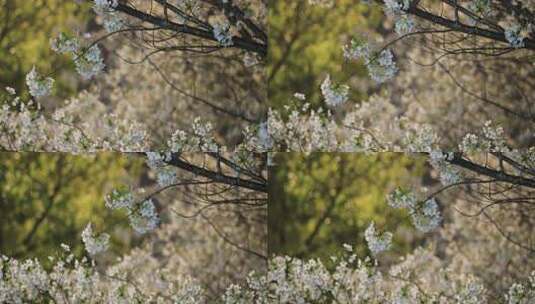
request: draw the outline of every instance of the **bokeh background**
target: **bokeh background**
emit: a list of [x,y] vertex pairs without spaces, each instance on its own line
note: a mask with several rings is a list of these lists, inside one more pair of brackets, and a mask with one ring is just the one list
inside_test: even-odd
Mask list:
[[104,198],[107,193],[126,184],[140,184],[147,169],[142,158],[124,154],[112,153],[102,153],[91,155],[77,155],[58,153],[0,153],[0,252],[4,255],[19,258],[37,258],[45,264],[49,255],[53,257],[60,249],[59,244],[63,243],[69,245],[77,256],[85,254],[80,234],[87,224],[91,222],[95,231],[109,231],[112,235],[111,255],[123,253],[140,241],[141,237],[135,235],[129,225],[126,215],[106,208]]
[[95,29],[96,25],[91,17],[90,3],[79,5],[74,1],[49,0],[27,1],[0,0],[0,17],[2,21],[0,28],[0,89],[0,101],[6,93],[3,88],[9,86],[14,88],[23,95],[27,97],[25,85],[25,76],[34,65],[38,71],[50,71],[54,69],[57,74],[61,75],[60,79],[56,79],[56,88],[55,92],[60,99],[73,95],[80,84],[76,79],[73,62],[66,57],[57,55],[51,50],[49,41],[57,33],[63,31],[82,32],[89,29]]
[[397,187],[409,187],[427,179],[430,184],[435,182],[427,174],[425,159],[420,156],[400,153],[310,153],[277,153],[270,171],[269,214],[269,254],[279,254],[306,258],[319,257],[329,264],[329,257],[341,252],[343,243],[353,245],[358,255],[362,257],[370,254],[364,239],[364,232],[372,220],[379,229],[391,231],[394,235],[393,247],[387,254],[385,261],[412,251],[416,246],[425,244],[422,234],[414,230],[406,213],[390,208],[386,202],[386,195]]
[[270,108],[282,110],[284,105],[288,105],[294,93],[304,93],[307,97],[307,101],[317,108],[324,106],[319,88],[326,75],[330,74],[336,83],[352,83],[351,100],[360,100],[377,88],[367,87],[368,79],[366,68],[362,63],[344,62],[342,46],[348,42],[351,36],[358,33],[369,35],[380,32],[384,32],[384,19],[382,11],[378,8],[362,4],[352,0],[339,0],[332,6],[310,5],[308,0],[296,1],[271,1],[269,8],[270,49],[267,70],[269,91]]
[[[162,147],[177,129],[190,130],[196,116],[212,124],[214,137],[224,145],[234,146],[243,139],[243,130],[246,126],[253,127],[266,120],[267,111],[266,90],[263,62],[252,66],[245,66],[243,53],[230,49],[204,55],[173,50],[155,52],[150,40],[163,38],[141,33],[136,36],[133,32],[108,35],[103,26],[101,17],[97,16],[92,8],[92,1],[71,1],[49,0],[23,1],[0,0],[0,93],[0,105],[8,104],[13,107],[13,98],[4,88],[10,87],[15,89],[21,103],[31,103],[25,81],[26,75],[34,65],[39,75],[51,77],[55,80],[51,95],[38,98],[43,114],[52,115],[56,110],[67,108],[74,124],[83,125],[89,135],[95,129],[99,130],[109,120],[120,125],[123,121],[142,126],[153,149]],[[58,54],[51,50],[50,41],[63,32],[79,39],[83,47],[97,40],[106,67],[103,73],[85,81],[76,71],[71,56],[64,54]],[[137,8],[150,10],[151,1],[128,1]],[[251,11],[260,10],[265,7],[261,0],[249,4]],[[182,36],[171,42],[181,44],[191,38]],[[136,19],[127,22],[134,26],[140,24]],[[208,8],[201,13],[210,15]],[[264,24],[264,18],[257,22]],[[76,104],[69,109],[68,104]]]

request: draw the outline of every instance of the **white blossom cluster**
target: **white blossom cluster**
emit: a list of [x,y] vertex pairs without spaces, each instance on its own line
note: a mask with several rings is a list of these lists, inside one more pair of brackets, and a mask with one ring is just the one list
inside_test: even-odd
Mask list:
[[510,150],[507,145],[504,134],[503,128],[499,126],[494,127],[491,121],[486,121],[484,125],[480,134],[469,133],[465,135],[462,141],[459,145],[459,150],[464,152],[471,153],[482,151],[486,151],[507,152]]
[[213,136],[213,127],[211,123],[202,121],[200,117],[196,117],[192,125],[192,132],[187,132],[183,130],[177,130],[173,133],[171,139],[167,141],[170,152],[184,152],[193,151],[216,152],[220,150],[219,146],[216,142]]
[[269,152],[273,151],[273,139],[270,135],[268,128],[268,122],[263,122],[256,126],[246,126],[242,132],[244,140],[236,148],[233,155],[237,155],[241,152]]
[[133,195],[130,190],[126,189],[115,189],[105,197],[105,204],[107,208],[114,209],[127,209],[132,208],[134,201]]
[[128,210],[128,215],[131,225],[137,233],[143,234],[151,231],[155,229],[159,224],[160,220],[152,199],[147,199],[137,206]]
[[301,93],[298,92],[294,93],[293,97],[297,99],[302,101],[306,100],[306,95],[302,93]]
[[214,22],[213,26],[212,24],[213,29],[213,33],[214,37],[222,47],[229,47],[233,45],[231,29],[230,23],[227,21],[217,21],[219,22]]
[[382,83],[387,81],[394,77],[398,70],[398,69],[394,60],[393,53],[388,48],[379,52],[374,52],[370,46],[365,42],[353,38],[349,44],[344,46],[344,56],[348,59],[352,60],[363,59],[368,70],[368,72],[371,78],[378,83]]
[[[22,108],[22,103],[20,109],[14,110],[7,104],[4,104],[0,109],[0,124],[5,131],[4,134],[0,135],[1,142],[3,147],[8,147],[14,150],[20,150],[27,149],[36,150],[37,142],[44,140],[47,141],[48,146],[55,146],[54,138],[46,133],[48,124],[45,118],[41,115],[35,115],[26,107]],[[65,133],[58,131],[55,135],[58,136]]]
[[408,34],[414,31],[415,26],[415,22],[413,18],[407,14],[403,14],[396,19],[395,26],[395,32],[400,36]]
[[321,91],[327,105],[334,107],[338,106],[345,103],[348,99],[349,87],[346,85],[341,85],[333,84],[331,81],[330,75],[327,75],[321,85]]
[[99,10],[107,10],[115,8],[118,4],[118,0],[94,0],[94,8],[98,9]]
[[446,186],[460,182],[462,179],[462,177],[459,170],[447,162],[447,160],[451,160],[453,157],[453,153],[451,152],[433,151],[429,153],[430,163],[433,167],[439,174],[442,185]]
[[119,263],[105,270],[104,275],[100,275],[94,263],[75,260],[72,254],[63,259],[50,259],[56,263],[48,272],[35,260],[20,261],[0,256],[0,303],[12,303],[40,302],[51,299],[60,303],[81,301],[91,303],[107,302],[112,303],[142,302],[151,299],[161,303],[169,301],[186,304],[215,302],[230,303],[272,303],[273,299],[278,303],[466,303],[494,303],[490,300],[511,304],[531,304],[535,297],[535,272],[522,283],[514,283],[500,296],[489,295],[479,279],[456,268],[455,261],[450,261],[437,257],[430,248],[419,248],[390,267],[380,267],[378,261],[368,258],[358,259],[350,245],[344,245],[346,255],[332,257],[333,267],[326,267],[320,259],[305,260],[277,255],[270,259],[267,273],[253,273],[241,284],[231,283],[219,297],[208,300],[203,289],[195,281],[176,273],[154,268],[159,265],[154,256],[143,252],[123,257]]
[[486,290],[480,281],[475,279],[472,277],[467,277],[464,284],[458,291],[454,298],[456,303],[477,304],[488,303],[485,296]]
[[110,236],[104,232],[98,236],[94,235],[93,232],[91,223],[88,223],[81,235],[83,243],[84,243],[86,251],[92,256],[107,250],[109,244],[109,240]]
[[366,64],[368,68],[369,73],[372,79],[378,83],[383,83],[394,77],[398,70],[395,62],[393,58],[393,53],[388,49],[380,52],[380,54],[375,58],[366,59]]
[[[51,114],[41,111],[36,113],[29,108],[33,101],[26,103],[17,102],[17,108],[5,104],[0,109],[0,124],[7,132],[0,134],[0,146],[12,150],[39,151],[59,151],[76,153],[103,150],[131,151],[148,150],[149,144],[145,128],[138,123],[118,118],[112,114],[102,113],[102,103],[96,103],[92,100],[87,100],[83,103],[78,99],[68,101],[64,106],[58,108]],[[95,123],[95,119],[99,128],[91,127],[91,123]],[[40,102],[35,106],[40,109]],[[75,123],[84,119],[83,123]]]
[[511,47],[516,48],[520,48],[524,47],[524,38],[521,34],[522,29],[520,25],[516,24],[512,24],[505,28],[505,32],[504,32],[506,40],[508,41]]
[[159,187],[167,187],[175,183],[177,178],[176,170],[167,167],[166,161],[168,161],[171,159],[171,155],[169,152],[165,153],[155,152],[146,152],[147,157],[146,162],[148,166],[152,169],[156,171],[157,180]]
[[426,124],[418,126],[419,127],[415,129],[407,130],[403,139],[404,145],[407,151],[414,152],[432,152],[438,141],[440,137],[436,133],[431,125]]
[[388,250],[391,246],[392,238],[393,237],[392,233],[388,232],[379,233],[376,231],[374,222],[371,222],[367,229],[366,229],[364,234],[366,242],[368,243],[368,247],[372,254],[376,255],[381,252]]
[[159,186],[163,187],[167,187],[176,183],[177,177],[177,175],[176,170],[169,168],[162,168],[158,170],[157,171],[157,182]]
[[142,256],[136,259],[126,256],[126,260],[132,264],[127,266],[120,263],[109,268],[101,276],[95,264],[84,258],[78,261],[72,253],[65,256],[49,256],[50,261],[54,264],[49,272],[36,260],[27,260],[21,261],[0,255],[0,303],[140,303],[145,302],[149,299],[159,303],[171,302],[189,304],[206,303],[205,292],[199,284],[188,276],[180,275],[169,275],[159,270],[150,269],[155,265],[154,257]]
[[106,139],[103,142],[102,137],[98,136],[94,141],[106,150],[115,150],[131,152],[134,151],[144,151],[149,150],[149,142],[148,144],[149,137],[145,126],[139,122],[126,119],[117,119],[116,115],[110,114],[112,115],[104,115],[105,118],[108,118],[106,127],[106,131],[104,134]]
[[52,89],[55,80],[50,77],[44,77],[38,74],[34,66],[30,72],[26,76],[26,83],[29,89],[30,94],[34,97],[37,97],[49,95]]
[[[87,92],[82,92],[81,96],[67,101],[64,106],[58,107],[51,114],[43,112],[35,113],[28,108],[34,102],[20,103],[18,96],[13,95],[12,100],[0,107],[0,125],[7,131],[0,134],[0,146],[10,150],[42,151],[87,152],[102,150],[112,150],[128,152],[149,151],[157,144],[149,139],[146,126],[136,121],[118,118],[115,113],[107,113],[106,106],[99,100],[97,95]],[[168,141],[168,152],[196,152],[200,151],[209,152],[214,152],[226,150],[216,140],[212,124],[196,118],[191,130],[177,130]],[[244,141],[235,147],[235,151],[264,151],[269,150],[271,138],[266,135],[267,127],[262,126],[243,129]],[[17,106],[8,106],[15,102]],[[38,102],[36,108],[41,108]]]
[[421,201],[417,200],[416,196],[411,192],[401,188],[397,188],[387,196],[387,201],[390,206],[397,209],[407,209],[410,215],[413,225],[419,230],[425,233],[432,231],[440,225],[442,218],[438,205],[434,197]]
[[512,284],[507,293],[506,298],[507,304],[524,304],[535,303],[535,270],[525,283],[516,283]]
[[[377,272],[370,260],[356,261],[356,256],[352,254],[346,259],[342,259],[337,265],[336,270],[331,273],[318,258],[306,261],[289,257],[276,257],[271,260],[267,280],[271,286],[268,290],[266,300],[270,298],[278,299],[278,303],[357,303],[378,299],[373,296],[380,287],[374,285],[382,280],[381,273]],[[370,288],[365,291],[364,285]]]
[[0,256],[0,303],[23,303],[26,301],[32,301],[38,299],[48,288],[48,275],[37,259],[30,259],[20,262],[17,260],[10,259],[4,256]]
[[112,11],[101,15],[103,19],[103,25],[107,32],[110,33],[116,32],[121,30],[125,28],[126,24],[125,20],[118,13],[114,11]]
[[439,226],[442,221],[442,217],[437,203],[434,197],[425,201],[415,209],[409,210],[413,224],[419,230],[425,233],[429,232],[435,229]]
[[384,3],[385,4],[384,9],[386,16],[392,16],[395,20],[395,32],[399,35],[405,35],[414,31],[415,26],[415,22],[412,16],[408,15],[406,12],[410,6],[410,0],[404,0],[400,1],[396,0],[385,0]]
[[16,95],[16,90],[14,88],[7,86],[9,87],[5,87],[6,92],[11,95]]
[[[233,285],[228,288],[225,295],[226,303],[272,303],[273,298],[278,303],[415,303],[489,303],[490,298],[481,281],[474,276],[456,272],[426,249],[418,249],[412,254],[405,256],[400,263],[394,265],[382,272],[377,262],[367,258],[359,259],[353,254],[350,246],[346,246],[349,255],[341,257],[335,256],[330,259],[335,262],[334,267],[327,268],[319,259],[304,260],[285,256],[273,257],[269,263],[269,272],[264,276],[251,276],[243,286]],[[267,286],[259,290],[258,286]]]
[[[353,110],[348,112],[341,122],[336,120],[329,111],[310,109],[310,105],[306,103],[288,113],[281,111],[270,110],[268,116],[268,130],[274,146],[273,150],[302,151],[316,151],[331,152],[335,151],[348,152],[375,151],[403,151],[426,152],[432,151],[438,140],[437,136],[432,127],[411,122],[404,118],[394,116],[395,108],[387,99],[374,95],[366,102],[357,104]],[[375,120],[377,113],[388,116],[389,120]]]
[[90,79],[104,70],[105,66],[103,59],[101,55],[101,51],[98,45],[93,45],[88,49],[82,50],[81,53],[76,56],[74,60],[76,67],[77,72],[85,79]]
[[56,52],[62,54],[70,53],[74,61],[77,72],[85,79],[90,79],[104,70],[105,66],[104,61],[102,57],[100,48],[95,44],[87,48],[80,47],[80,43],[76,37],[72,37],[64,33],[60,33],[56,38],[51,40],[51,48]]
[[389,15],[398,15],[407,10],[410,8],[410,0],[385,0],[384,3],[384,9],[386,14]]
[[359,39],[353,38],[352,38],[349,44],[343,46],[343,53],[345,58],[348,59],[356,60],[361,58],[365,58],[369,57],[372,52],[371,46],[367,43],[366,42]]
[[[352,111],[348,111],[341,121],[334,118],[329,111],[311,109],[309,103],[304,103],[288,112],[282,111],[270,110],[268,114],[267,128],[273,149],[277,151],[315,151],[330,152],[387,151],[424,152],[431,153],[439,151],[442,138],[438,134],[432,125],[415,122],[404,116],[396,116],[396,107],[389,99],[374,95],[366,102],[356,105]],[[486,121],[478,133],[466,133],[458,147],[460,152],[475,153],[493,151],[514,154],[512,149],[508,147],[507,140],[502,127],[494,125],[491,121]],[[458,179],[455,170],[447,166],[438,171],[443,173],[443,180],[452,183]],[[374,118],[377,113],[388,116],[388,120],[378,120]]]
[[152,199],[147,199],[140,202],[135,202],[132,192],[128,189],[114,189],[111,193],[107,195],[105,199],[107,208],[113,209],[126,210],[130,223],[134,230],[139,233],[143,234],[153,230],[158,226],[160,220]]
[[402,188],[397,188],[387,196],[387,201],[389,205],[393,208],[398,209],[411,209],[415,208],[417,203],[417,199],[415,195],[410,191],[406,190]]
[[93,8],[96,14],[102,18],[102,22],[104,27],[108,33],[116,32],[124,28],[125,24],[125,21],[118,12],[114,10],[118,4],[118,0],[95,0]]
[[146,161],[147,165],[152,169],[157,169],[168,165],[165,163],[171,160],[171,153],[151,152],[146,152],[146,157],[147,155]]
[[75,53],[79,51],[80,45],[79,40],[75,37],[71,37],[66,34],[62,32],[57,36],[59,37],[50,40],[51,49],[56,52],[61,54],[66,53]]
[[[308,111],[309,104],[304,104],[300,109],[292,111],[289,115],[286,122],[278,111],[270,111],[268,115],[268,130],[273,142],[275,150],[283,146],[287,147],[287,151],[333,151],[338,150],[338,142],[336,136],[332,135],[336,133],[337,125],[332,119],[325,119],[323,109],[316,111],[311,109],[309,113],[302,115]],[[330,118],[330,113],[326,113],[327,117]]]

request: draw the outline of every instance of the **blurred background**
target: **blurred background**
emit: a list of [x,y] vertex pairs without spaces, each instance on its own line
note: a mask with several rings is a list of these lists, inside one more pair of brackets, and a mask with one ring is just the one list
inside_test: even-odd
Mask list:
[[48,261],[47,257],[55,255],[60,250],[59,243],[68,244],[76,255],[85,254],[80,235],[82,231],[89,222],[93,223],[94,231],[109,231],[112,236],[112,253],[123,253],[141,240],[132,233],[126,216],[105,207],[104,198],[112,190],[125,184],[138,183],[143,172],[144,163],[142,158],[116,153],[103,153],[85,156],[57,153],[0,153],[0,254],[18,258],[37,258],[44,263]]
[[[176,174],[171,186],[163,186],[158,183],[158,171],[146,164],[146,155],[137,153],[101,153],[78,155],[62,153],[5,153],[0,153],[0,255],[21,260],[36,258],[48,271],[57,262],[51,258],[63,257],[66,253],[60,245],[67,244],[76,258],[89,257],[102,269],[121,267],[134,279],[140,270],[138,263],[146,263],[146,259],[150,259],[152,264],[144,266],[144,271],[152,275],[164,270],[175,276],[188,275],[197,280],[211,296],[220,295],[230,284],[244,280],[251,271],[262,273],[265,269],[267,223],[266,206],[267,200],[265,192],[230,187],[194,173],[171,166],[163,168]],[[131,193],[135,202],[141,202],[150,197],[160,220],[156,228],[144,234],[137,233],[130,223],[127,211],[106,208],[106,196],[116,189],[122,189]],[[95,256],[89,256],[83,244],[81,235],[87,224],[92,223],[94,235],[110,234],[110,243],[107,250]],[[220,172],[214,159],[202,153],[183,153],[180,157],[185,162],[212,172]]]
[[351,36],[358,33],[365,34],[370,34],[375,31],[383,31],[383,14],[379,7],[373,7],[351,0],[339,0],[333,6],[310,5],[308,0],[296,1],[271,1],[269,8],[270,42],[270,49],[267,69],[269,88],[270,107],[280,110],[288,103],[294,93],[303,93],[314,107],[324,106],[319,88],[326,75],[330,74],[335,83],[352,83],[351,97],[353,101],[365,98],[369,93],[364,85],[369,82],[366,69],[362,63],[344,62],[342,46],[348,42]]
[[53,67],[59,75],[71,70],[69,74],[60,79],[56,79],[56,92],[60,98],[64,98],[73,94],[78,84],[73,78],[77,78],[71,62],[67,57],[56,55],[50,48],[49,40],[58,32],[67,31],[82,32],[87,27],[91,27],[89,4],[80,5],[73,1],[48,0],[26,1],[0,0],[0,17],[2,21],[0,28],[0,87],[0,100],[3,100],[6,94],[4,87],[9,86],[14,88],[24,96],[28,97],[25,86],[25,77],[34,65],[38,71],[50,71]]
[[[384,141],[401,143],[403,136],[394,133],[392,125],[399,119],[408,122],[400,124],[402,130],[419,129],[423,125],[430,125],[440,137],[439,145],[446,150],[455,149],[467,133],[474,133],[482,129],[487,120],[502,127],[508,144],[514,147],[528,147],[533,145],[533,118],[531,93],[533,89],[533,61],[530,53],[519,50],[504,56],[488,55],[470,51],[472,41],[461,34],[415,34],[400,39],[394,30],[394,19],[385,15],[381,5],[367,1],[341,0],[337,1],[325,0],[319,1],[298,0],[294,1],[271,1],[269,11],[270,45],[267,69],[269,104],[284,120],[292,110],[301,109],[304,103],[309,103],[313,110],[330,110],[334,120],[342,130],[345,119],[356,116],[365,127],[375,133],[392,137]],[[372,81],[362,60],[348,60],[343,57],[343,46],[348,44],[352,38],[368,42],[372,49],[378,50],[387,45],[392,52],[398,71],[393,79],[381,84]],[[349,98],[347,102],[334,108],[328,107],[322,97],[320,87],[327,74],[334,85],[342,84],[349,86]],[[426,32],[436,27],[417,18],[415,31]],[[444,3],[432,1],[426,4],[439,13],[444,9]],[[293,97],[296,92],[306,95],[306,101]],[[489,43],[484,39],[475,39],[476,43]],[[454,51],[458,47],[466,48],[466,51]],[[371,113],[361,110],[367,106]],[[458,45],[456,41],[462,41],[467,43]]]
[[[43,107],[43,113],[50,115],[55,111],[75,104],[67,111],[75,124],[83,125],[89,135],[109,121],[120,125],[123,120],[131,126],[135,122],[147,132],[147,137],[152,143],[151,149],[165,145],[167,140],[176,129],[190,130],[195,117],[199,117],[213,125],[215,137],[223,143],[232,146],[242,140],[244,127],[266,121],[266,85],[262,61],[250,67],[244,63],[244,53],[233,49],[226,49],[220,52],[207,54],[190,53],[173,50],[155,52],[150,39],[162,39],[158,36],[132,32],[110,35],[98,43],[106,66],[104,73],[85,81],[76,71],[71,56],[51,51],[50,41],[62,32],[79,39],[83,47],[109,34],[104,29],[101,18],[92,10],[92,1],[71,1],[49,0],[24,1],[0,0],[0,93],[0,105],[13,102],[5,88],[10,87],[15,89],[22,103],[30,101],[25,81],[26,74],[35,66],[40,75],[53,77],[55,81],[51,96],[43,96],[37,100]],[[150,9],[152,1],[128,1],[133,7]],[[264,4],[260,1],[253,1],[247,7],[252,11],[263,10]],[[191,40],[190,36],[175,37],[177,43]],[[207,8],[202,10],[203,17],[214,13]],[[139,20],[128,20],[130,26],[139,26]],[[163,31],[157,35],[169,35]],[[225,113],[218,109],[226,109]],[[258,22],[264,23],[264,18]]]
[[310,154],[298,153],[277,153],[270,171],[269,214],[269,254],[282,254],[304,258],[319,257],[328,263],[329,257],[341,252],[343,243],[353,245],[358,256],[370,255],[364,237],[364,232],[372,220],[378,229],[391,231],[394,235],[393,248],[387,254],[386,260],[411,252],[418,245],[424,244],[422,235],[413,229],[406,213],[390,208],[386,202],[386,195],[399,186],[409,187],[420,182],[423,178],[427,179],[425,172],[425,159],[419,156],[400,153],[314,153]]

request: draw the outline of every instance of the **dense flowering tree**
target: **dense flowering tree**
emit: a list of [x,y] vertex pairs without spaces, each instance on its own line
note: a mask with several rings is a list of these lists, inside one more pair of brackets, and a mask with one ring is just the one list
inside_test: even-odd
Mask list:
[[[187,132],[201,138],[212,132],[221,144],[232,149],[238,144],[245,141],[243,132],[255,132],[260,124],[266,121],[266,95],[261,66],[266,55],[267,36],[264,31],[265,4],[260,1],[253,3],[237,3],[222,1],[79,1],[79,8],[95,14],[95,20],[101,27],[89,26],[85,33],[71,32],[60,32],[50,39],[50,48],[61,57],[69,57],[80,77],[78,81],[87,89],[61,104],[55,95],[55,84],[62,80],[64,68],[52,65],[47,72],[36,68],[29,69],[25,78],[30,98],[10,87],[6,88],[2,102],[2,146],[5,150],[68,151],[100,150],[143,151],[159,149],[164,146],[174,133]],[[200,150],[211,151],[213,147],[196,147]]]
[[[156,189],[142,192],[126,187],[111,192],[105,199],[107,208],[124,210],[134,229],[140,233],[155,234],[144,245],[110,266],[99,265],[99,256],[107,249],[111,236],[88,223],[81,236],[89,257],[77,261],[68,251],[55,263],[52,271],[45,271],[36,260],[20,261],[4,257],[2,271],[3,301],[38,299],[65,302],[81,299],[112,302],[142,300],[191,302],[258,303],[353,303],[361,301],[376,303],[419,302],[432,303],[530,303],[534,300],[532,214],[530,190],[534,185],[529,167],[531,160],[514,158],[504,153],[474,154],[431,152],[429,156],[433,175],[441,184],[414,184],[412,188],[421,187],[418,191],[405,188],[395,189],[384,198],[391,209],[403,209],[415,228],[426,235],[427,245],[405,256],[402,261],[382,260],[382,256],[397,236],[371,222],[365,232],[365,239],[373,257],[356,256],[350,245],[344,245],[345,255],[333,257],[334,269],[318,259],[304,260],[293,257],[276,256],[269,259],[269,268],[265,273],[265,240],[257,237],[265,233],[265,222],[255,224],[265,211],[265,178],[258,171],[266,162],[235,162],[221,155],[207,154],[202,162],[209,166],[195,164],[198,155],[182,155],[159,153],[147,153],[147,164],[155,171]],[[155,198],[166,200],[165,192],[174,187],[184,187],[183,198],[187,203],[155,204]],[[213,265],[215,255],[229,249],[224,265]],[[177,248],[172,242],[178,238],[190,242],[193,247]],[[206,233],[206,221],[212,229],[212,242],[196,241],[211,239]],[[182,224],[189,222],[189,218],[198,218],[200,226]],[[178,216],[174,221],[162,220],[170,215]],[[171,167],[191,173],[170,172]],[[205,189],[206,184],[214,186],[211,190]],[[237,221],[229,225],[232,217]]]
[[[134,232],[145,237],[142,245],[112,263],[105,256],[116,236],[89,221],[80,235],[87,256],[77,257],[67,245],[61,245],[62,254],[50,256],[51,270],[37,260],[20,261],[3,255],[0,270],[0,302],[144,302],[148,301],[189,303],[212,302],[223,297],[228,285],[244,283],[249,274],[266,272],[266,200],[267,184],[265,155],[248,152],[267,140],[265,127],[258,127],[265,119],[265,93],[260,66],[266,54],[266,35],[263,30],[264,3],[220,1],[78,1],[81,9],[93,10],[102,29],[88,31],[84,34],[62,32],[51,38],[50,48],[60,56],[70,57],[82,84],[87,83],[87,90],[61,104],[54,95],[60,77],[53,66],[48,72],[35,68],[29,69],[25,79],[30,98],[10,86],[5,89],[2,111],[2,149],[10,151],[87,152],[115,150],[138,153],[146,159],[156,185],[147,188],[125,185],[110,192],[101,202],[111,211],[125,215]],[[208,154],[187,154],[193,151],[206,151]]]
[[[127,182],[134,183],[141,174],[143,159],[138,157],[134,158],[114,153],[107,153],[80,156],[60,153],[10,153],[2,152],[0,156],[0,178],[2,209],[0,216],[0,252],[11,257],[35,257],[43,260],[58,248],[58,239],[70,244],[78,242],[80,230],[90,221],[100,229],[118,229],[129,225],[118,213],[109,213],[104,204],[95,204],[95,198],[101,199],[111,189]],[[130,239],[124,239],[114,243],[114,248],[118,250],[129,246]],[[80,254],[80,246],[71,246],[74,253]]]
[[[22,93],[19,84],[4,88],[0,113],[0,148],[7,151],[90,152],[114,150],[145,158],[151,183],[140,188],[128,184],[113,190],[101,201],[110,212],[124,215],[134,233],[144,236],[140,245],[112,263],[107,255],[116,235],[89,221],[80,233],[85,256],[75,255],[68,244],[58,245],[59,253],[50,257],[51,268],[36,259],[21,260],[3,255],[0,259],[0,301],[4,303],[45,302],[265,303],[534,303],[535,292],[532,190],[535,184],[531,96],[534,92],[532,52],[535,48],[533,29],[533,4],[529,1],[438,1],[386,0],[354,4],[385,15],[381,28],[347,34],[336,47],[347,64],[359,65],[368,72],[369,81],[351,76],[343,81],[326,72],[317,90],[325,104],[312,106],[303,92],[293,92],[288,104],[267,111],[267,85],[262,71],[267,57],[266,1],[196,0],[97,0],[75,2],[96,18],[80,32],[59,32],[50,39],[50,49],[73,66],[81,91],[64,101],[56,86],[70,76],[57,66],[30,66],[24,78],[28,93]],[[404,216],[428,243],[397,261],[381,259],[398,237],[372,220],[363,234],[371,257],[358,256],[353,245],[339,244],[346,253],[331,260],[332,266],[321,260],[267,254],[268,167],[273,151],[324,152],[376,152],[395,151],[427,156],[432,182],[396,188],[385,196],[385,206]],[[328,10],[336,6],[336,1],[311,0],[298,3]],[[288,57],[298,33],[294,33],[281,57]],[[284,70],[282,59],[271,68],[272,75]],[[361,94],[351,94],[357,85]],[[285,36],[283,28],[276,35]],[[367,95],[364,100],[352,100]]]
[[[330,45],[345,57],[345,61],[340,60],[336,78],[323,74],[323,84],[315,89],[323,94],[323,104],[319,106],[315,99],[299,94],[293,97],[286,96],[286,107],[279,106],[281,99],[275,102],[270,117],[274,122],[269,129],[277,138],[285,133],[293,133],[297,135],[293,145],[291,134],[288,143],[279,137],[282,150],[319,150],[323,151],[342,150],[406,150],[402,142],[417,132],[437,137],[438,146],[442,149],[455,150],[466,134],[485,128],[489,125],[503,127],[506,141],[514,148],[528,148],[532,145],[533,121],[530,97],[532,93],[532,31],[531,4],[528,0],[512,3],[501,1],[374,1],[354,4],[355,12],[367,7],[370,20],[378,10],[385,15],[380,25],[361,26],[357,19],[353,30],[339,36],[340,43]],[[335,1],[309,1],[309,5],[317,5],[326,11],[334,10]],[[370,80],[363,79],[353,63],[361,64],[368,72]],[[305,144],[302,138],[308,136],[312,139]]]
[[[412,223],[415,232],[423,236],[424,241],[410,254],[389,253],[396,239],[401,239],[408,233],[397,229],[400,225],[393,216],[389,218],[391,228],[396,226],[396,232],[385,231],[384,226],[370,221],[363,235],[371,256],[365,257],[351,245],[339,245],[345,254],[333,256],[332,260],[315,258],[305,259],[290,256],[274,257],[271,261],[268,275],[265,279],[269,287],[264,295],[269,303],[358,303],[362,302],[375,303],[530,303],[534,301],[533,284],[533,209],[530,203],[530,178],[525,161],[521,166],[519,160],[514,160],[501,153],[463,155],[459,153],[444,154],[439,151],[430,154],[431,159],[430,174],[425,174],[420,178],[406,179],[402,188],[391,185],[393,191],[377,203],[405,215]],[[344,164],[350,159],[370,159],[373,165],[376,156],[363,154],[351,154],[343,156],[344,162],[337,161],[336,156],[331,158],[331,163]],[[381,185],[376,176],[363,170],[354,179],[366,180],[370,178]],[[287,217],[286,222],[296,221],[308,215],[302,212]],[[282,158],[275,158],[281,162],[274,166],[291,166],[299,158],[289,158],[290,162],[284,162]],[[320,167],[328,171],[330,166],[312,161],[314,174]],[[296,205],[302,204],[303,209],[307,204],[307,198],[294,197]],[[306,166],[300,170],[288,171],[289,176],[307,173]],[[330,214],[329,219],[335,219],[352,209],[346,208],[338,214]],[[315,187],[320,188],[331,180],[319,178]],[[332,191],[344,191],[332,187]]]
[[128,184],[113,190],[101,201],[108,208],[125,214],[136,234],[145,235],[143,243],[114,262],[104,256],[109,248],[115,235],[99,229],[89,222],[79,235],[87,253],[84,257],[75,255],[68,244],[59,246],[57,254],[50,254],[51,269],[45,269],[37,259],[19,260],[2,256],[0,266],[0,303],[44,302],[65,303],[84,301],[93,303],[108,302],[144,302],[148,301],[189,303],[212,302],[222,298],[225,291],[230,284],[244,284],[248,276],[264,274],[266,267],[266,199],[265,160],[259,155],[235,156],[231,159],[222,154],[184,155],[151,152],[147,154],[147,164],[151,171],[148,178],[157,182],[138,189]]

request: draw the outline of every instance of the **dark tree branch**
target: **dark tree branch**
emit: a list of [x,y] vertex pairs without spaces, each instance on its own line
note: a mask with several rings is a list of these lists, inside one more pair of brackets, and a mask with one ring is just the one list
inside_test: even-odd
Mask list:
[[454,153],[453,159],[446,159],[446,161],[452,164],[482,175],[494,178],[497,182],[498,181],[509,183],[515,185],[523,186],[531,188],[535,188],[535,180],[526,178],[519,176],[511,175],[504,172],[499,171],[477,164],[463,158],[461,153]]
[[516,169],[520,171],[530,175],[535,176],[535,170],[519,163],[508,157],[502,153],[494,152],[492,152],[493,155],[502,161],[504,161],[512,166]]
[[[159,17],[148,14],[131,7],[124,4],[117,4],[119,5],[114,9],[118,11],[145,22],[147,22],[165,29],[189,35],[211,41],[217,42],[212,32],[183,24],[179,24]],[[232,39],[233,43],[233,47],[257,53],[264,58],[267,54],[267,46],[241,37],[233,36]]]
[[457,3],[457,0],[441,0],[445,3],[455,8],[457,12],[461,12],[467,16],[475,20],[492,28],[497,31],[501,31],[502,29],[497,25],[490,22],[485,19],[480,17],[476,14],[462,6]]
[[241,166],[240,166],[234,162],[222,156],[221,157],[221,153],[213,152],[208,152],[207,154],[215,160],[220,162],[224,164],[228,167],[235,171],[237,173],[242,173],[260,182],[267,182],[267,180],[259,174],[256,173],[251,170],[248,169]]
[[[407,13],[414,15],[428,21],[445,27],[456,31],[477,36],[488,38],[497,41],[508,43],[504,33],[467,25],[430,13],[419,8],[415,6],[411,6],[407,11]],[[527,37],[524,41],[524,47],[531,50],[535,50],[535,41]]]
[[197,175],[205,177],[216,182],[239,187],[245,188],[256,191],[267,193],[267,187],[266,183],[261,183],[237,177],[233,177],[222,173],[209,170],[192,164],[185,161],[181,159],[179,153],[173,153],[171,159],[165,162],[168,164]]
[[267,43],[268,38],[266,33],[255,24],[251,19],[247,18],[244,12],[238,7],[232,4],[231,0],[226,1],[218,0],[203,0],[221,9],[223,9],[226,15],[232,22],[236,23],[238,20],[243,22],[253,33],[254,35],[265,43]]

